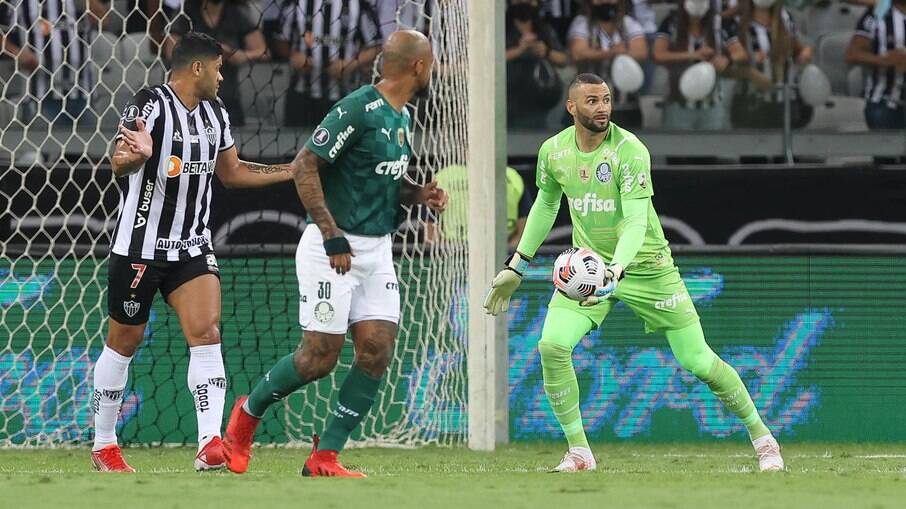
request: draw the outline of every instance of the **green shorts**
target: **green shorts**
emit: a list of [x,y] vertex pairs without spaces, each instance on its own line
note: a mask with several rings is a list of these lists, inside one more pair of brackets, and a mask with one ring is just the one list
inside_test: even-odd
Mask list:
[[676,267],[672,266],[661,271],[641,274],[628,273],[619,284],[615,293],[605,301],[594,306],[582,307],[575,301],[555,291],[549,306],[573,310],[591,319],[597,327],[601,324],[618,300],[627,304],[644,323],[646,332],[682,329],[699,321],[699,317],[688,291]]

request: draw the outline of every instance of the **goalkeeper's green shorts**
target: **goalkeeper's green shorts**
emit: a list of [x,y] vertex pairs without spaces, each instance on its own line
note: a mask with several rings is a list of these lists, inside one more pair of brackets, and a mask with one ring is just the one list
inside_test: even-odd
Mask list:
[[574,310],[592,320],[599,327],[618,300],[626,303],[644,323],[646,332],[682,329],[699,321],[699,317],[678,269],[674,265],[660,271],[640,274],[628,272],[612,296],[603,302],[593,306],[585,307],[580,306],[578,301],[572,300],[555,291],[549,306]]

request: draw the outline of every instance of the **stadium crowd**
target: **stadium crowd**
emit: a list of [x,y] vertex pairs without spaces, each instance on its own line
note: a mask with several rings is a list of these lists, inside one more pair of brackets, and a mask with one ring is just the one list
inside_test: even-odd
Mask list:
[[[564,86],[577,72],[597,72],[613,84],[615,117],[623,127],[716,130],[733,127],[774,128],[782,127],[784,93],[790,94],[793,127],[809,127],[815,110],[836,102],[836,114],[865,121],[861,129],[903,129],[905,116],[903,107],[906,61],[906,0],[809,1],[755,0],[686,0],[667,2],[649,0],[507,0],[506,47],[508,123],[513,128],[557,128],[568,121],[563,110]],[[106,124],[117,121],[116,109],[145,81],[159,80],[176,40],[190,29],[216,36],[225,49],[224,82],[219,93],[235,125],[313,126],[339,97],[371,80],[380,45],[398,23],[430,33],[444,23],[435,0],[53,0],[46,1],[15,0],[0,3],[2,110],[0,120],[44,118],[53,123]]]

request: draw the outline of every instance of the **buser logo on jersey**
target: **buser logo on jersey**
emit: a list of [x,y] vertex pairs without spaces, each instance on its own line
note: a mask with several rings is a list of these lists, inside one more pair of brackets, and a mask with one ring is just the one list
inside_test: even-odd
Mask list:
[[147,220],[145,216],[150,209],[151,202],[155,186],[155,181],[151,179],[146,181],[141,202],[137,210],[136,219],[134,226],[134,230],[145,226]]
[[582,197],[578,197],[569,200],[572,206],[582,217],[586,216],[590,212],[615,212],[616,208],[614,199],[598,199],[597,194],[595,193],[587,193]]
[[384,161],[378,164],[375,168],[376,174],[392,176],[395,180],[399,180],[406,172],[408,167],[409,161],[408,155],[404,154],[396,161]]
[[215,160],[205,161],[189,161],[184,163],[179,157],[171,156],[168,161],[167,172],[167,176],[171,178],[179,176],[182,173],[188,175],[201,175],[214,173]]

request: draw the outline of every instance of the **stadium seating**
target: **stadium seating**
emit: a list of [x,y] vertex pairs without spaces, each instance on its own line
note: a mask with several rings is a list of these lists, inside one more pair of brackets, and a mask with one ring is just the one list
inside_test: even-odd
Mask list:
[[846,62],[846,51],[854,32],[851,29],[826,33],[817,38],[816,49],[816,64],[823,70],[830,80],[832,93],[838,95],[847,95],[851,93],[849,74],[849,66]]

